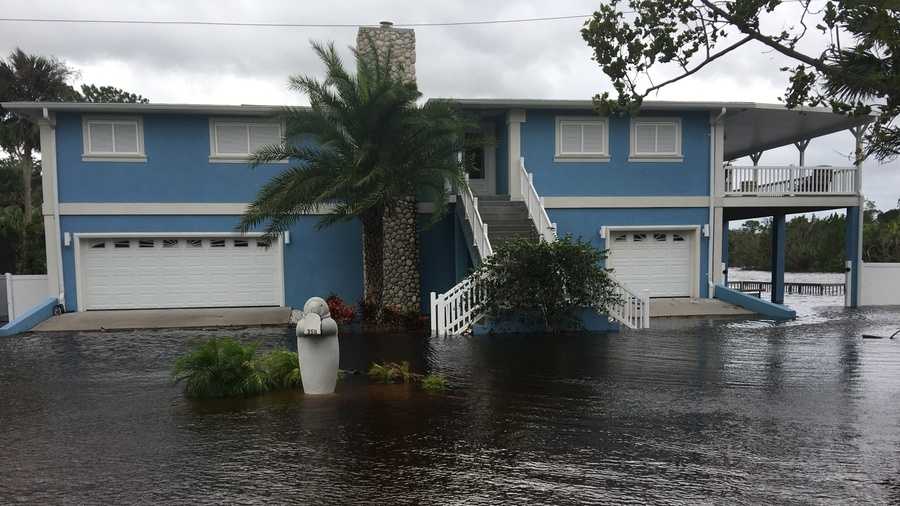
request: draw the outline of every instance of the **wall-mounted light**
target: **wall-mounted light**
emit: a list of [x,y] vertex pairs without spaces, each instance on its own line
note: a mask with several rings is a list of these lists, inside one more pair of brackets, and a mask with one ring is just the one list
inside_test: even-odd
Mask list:
[[602,226],[599,230],[599,236],[604,239],[607,237],[607,228],[606,226]]
[[709,224],[704,224],[702,228],[702,232],[704,237],[709,237],[710,235],[710,233]]
[[69,246],[71,245],[71,235],[69,232],[65,232],[64,235],[64,246],[68,247]]
[[291,242],[290,236],[290,232],[288,231],[284,231],[283,234],[283,242],[285,245],[289,245]]

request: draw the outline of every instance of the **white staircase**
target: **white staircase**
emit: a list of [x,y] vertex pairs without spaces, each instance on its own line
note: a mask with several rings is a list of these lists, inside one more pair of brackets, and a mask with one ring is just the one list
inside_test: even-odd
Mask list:
[[[484,284],[474,274],[468,276],[444,293],[430,292],[430,307],[431,333],[433,337],[443,337],[462,334],[486,315],[481,306],[486,297]],[[649,297],[646,293],[640,294],[618,281],[611,275],[619,302],[609,308],[609,316],[630,329],[649,328],[649,316],[650,312]],[[533,183],[533,175],[527,172],[522,157],[519,164],[519,180],[529,217],[541,239],[550,242],[557,240],[557,225],[551,222],[544,206],[543,198],[538,195]],[[478,208],[478,198],[473,194],[466,178],[466,184],[458,193],[456,203],[463,207],[463,214],[472,232],[474,247],[482,261],[494,254],[488,234],[488,225],[484,222]]]

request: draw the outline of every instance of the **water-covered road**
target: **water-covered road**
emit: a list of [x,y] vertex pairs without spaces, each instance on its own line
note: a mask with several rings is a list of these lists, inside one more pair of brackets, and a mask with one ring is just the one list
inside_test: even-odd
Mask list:
[[0,340],[0,502],[61,503],[455,503],[740,502],[763,503],[824,502],[900,503],[900,341],[861,341],[860,333],[888,333],[900,325],[900,308],[852,310],[808,307],[795,322],[672,320],[658,323],[648,332],[585,336],[424,339],[395,336],[341,338],[342,368],[364,369],[375,360],[411,360],[416,369],[442,372],[451,379],[451,391],[434,397],[404,386],[369,385],[363,376],[350,376],[332,397],[312,399],[290,392],[241,401],[189,402],[169,380],[170,365],[191,340],[215,334],[262,340],[265,347],[291,344],[291,331],[270,328],[235,331],[145,331],[67,335],[30,335]]

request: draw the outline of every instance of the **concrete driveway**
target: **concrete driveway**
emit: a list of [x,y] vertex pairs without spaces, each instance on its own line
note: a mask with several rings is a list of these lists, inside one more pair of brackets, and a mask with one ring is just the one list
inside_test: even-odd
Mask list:
[[35,327],[32,331],[41,332],[89,331],[121,329],[190,328],[203,327],[232,327],[278,325],[288,325],[292,309],[284,307],[266,307],[264,308],[212,308],[190,309],[126,310],[92,311],[68,313],[50,318]]

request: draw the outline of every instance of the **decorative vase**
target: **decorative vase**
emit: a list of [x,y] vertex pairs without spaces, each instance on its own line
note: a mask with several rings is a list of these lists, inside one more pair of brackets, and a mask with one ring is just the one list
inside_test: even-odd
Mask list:
[[327,303],[320,297],[311,297],[304,306],[304,317],[298,322],[296,330],[298,355],[304,393],[313,395],[330,394],[334,392],[337,380],[339,361],[339,344],[337,323],[331,318]]

